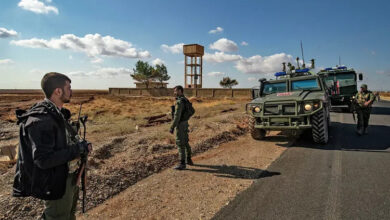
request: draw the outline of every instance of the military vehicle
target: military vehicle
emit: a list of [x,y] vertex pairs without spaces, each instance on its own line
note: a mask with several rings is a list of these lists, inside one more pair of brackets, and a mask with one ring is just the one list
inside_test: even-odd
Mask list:
[[338,66],[331,68],[326,68],[317,73],[324,78],[327,85],[332,91],[330,94],[331,102],[333,106],[337,106],[344,105],[348,106],[349,111],[351,108],[351,99],[357,92],[357,79],[362,80],[363,76],[361,73],[357,75],[354,69],[343,66]]
[[[270,80],[260,79],[260,88],[252,91],[253,100],[246,105],[246,112],[250,114],[250,124],[249,126],[251,135],[254,139],[261,140],[266,136],[267,131],[276,130],[303,131],[301,130],[311,129],[314,142],[324,144],[328,142],[328,129],[330,122],[330,109],[331,105],[328,93],[330,92],[325,82],[323,77],[314,73],[314,59],[310,68],[300,68],[299,64],[297,69],[289,63],[289,71],[286,71],[285,63],[283,63],[283,71],[275,73],[276,79]],[[298,57],[296,62],[299,63]]]

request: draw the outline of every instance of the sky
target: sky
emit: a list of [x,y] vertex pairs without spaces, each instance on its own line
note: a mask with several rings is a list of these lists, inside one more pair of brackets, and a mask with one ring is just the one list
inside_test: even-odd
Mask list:
[[294,62],[297,56],[301,57],[300,41],[303,42],[305,62],[314,58],[318,68],[333,67],[340,63],[365,75],[362,83],[367,83],[371,90],[390,90],[390,12],[390,0],[325,0],[321,1],[305,0],[292,2],[285,0],[211,0],[188,1],[184,0],[145,0],[139,1],[109,0],[0,0],[0,89],[39,89],[42,76],[48,72],[59,72],[68,75],[72,80],[72,89],[107,89],[111,87],[136,87],[130,76],[138,60],[145,61],[152,65],[165,63],[171,77],[168,87],[184,84],[184,56],[182,50],[182,44],[201,44],[205,49],[203,68],[203,87],[219,88],[219,81],[224,77],[235,78],[239,83],[237,88],[248,88],[258,85],[258,78],[271,78],[273,73],[281,71],[283,62]]

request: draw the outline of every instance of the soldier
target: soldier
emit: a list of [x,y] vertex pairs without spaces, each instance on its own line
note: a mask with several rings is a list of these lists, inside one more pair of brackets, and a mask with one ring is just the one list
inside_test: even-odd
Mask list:
[[170,129],[170,133],[173,134],[176,128],[176,144],[179,151],[180,163],[173,169],[182,170],[186,168],[186,158],[188,165],[193,165],[193,162],[191,158],[191,148],[189,144],[188,131],[188,126],[189,128],[188,121],[189,117],[188,116],[188,109],[186,105],[189,103],[188,99],[183,95],[184,90],[182,86],[176,86],[174,89],[174,94],[176,98],[175,112],[172,124]]
[[78,164],[81,156],[86,155],[92,150],[92,146],[89,142],[80,140],[76,137],[77,133],[69,123],[71,112],[63,107],[64,103],[69,103],[72,95],[71,85],[71,81],[67,76],[54,72],[45,74],[41,81],[41,86],[46,98],[33,106],[28,111],[20,110],[16,111],[19,127],[19,143],[18,158],[13,187],[13,196],[18,197],[25,197],[30,196],[44,200],[45,209],[41,219],[59,219],[63,220],[76,219],[75,215],[79,189],[76,183]]
[[357,132],[359,136],[363,134],[368,134],[368,125],[371,109],[371,107],[375,99],[374,95],[371,91],[367,90],[367,85],[362,83],[361,87],[361,91],[356,94],[356,105],[357,103],[356,110],[358,116],[357,131]]

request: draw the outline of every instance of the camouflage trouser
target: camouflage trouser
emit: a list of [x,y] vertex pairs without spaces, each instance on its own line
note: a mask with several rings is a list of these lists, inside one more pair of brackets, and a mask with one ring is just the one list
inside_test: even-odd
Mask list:
[[357,108],[357,118],[358,120],[357,125],[357,129],[361,129],[362,128],[366,129],[368,126],[368,125],[370,114],[371,109],[369,108]]
[[77,202],[79,197],[79,186],[75,185],[74,178],[76,178],[76,174],[69,174],[67,180],[66,186],[66,190],[64,195],[61,199],[57,200],[45,200],[45,209],[42,218],[46,220],[50,219],[61,220],[77,220],[75,215],[77,206]]
[[178,126],[176,128],[176,144],[178,148],[179,152],[179,157],[181,161],[185,161],[186,159],[191,157],[191,148],[189,144],[189,139],[188,135],[189,129],[188,131],[189,124],[188,126],[188,121],[182,121],[184,122],[180,122]]

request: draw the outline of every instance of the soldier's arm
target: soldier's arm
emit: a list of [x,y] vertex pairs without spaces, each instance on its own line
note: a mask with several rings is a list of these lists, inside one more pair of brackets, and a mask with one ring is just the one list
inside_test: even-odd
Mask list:
[[173,129],[177,126],[180,121],[180,120],[182,113],[184,106],[183,108],[184,104],[183,101],[179,99],[180,100],[177,100],[176,108],[175,110],[174,119],[171,126],[171,129]]
[[58,166],[66,163],[78,157],[80,154],[79,145],[69,146],[64,149],[59,150],[55,150],[55,136],[53,126],[51,121],[44,118],[35,120],[27,129],[28,138],[31,144],[32,150],[32,157],[34,162],[38,167],[42,169],[46,169]]
[[373,105],[371,104],[374,102],[375,98],[376,97],[372,94],[374,93],[369,93],[369,100],[366,102],[367,106]]

